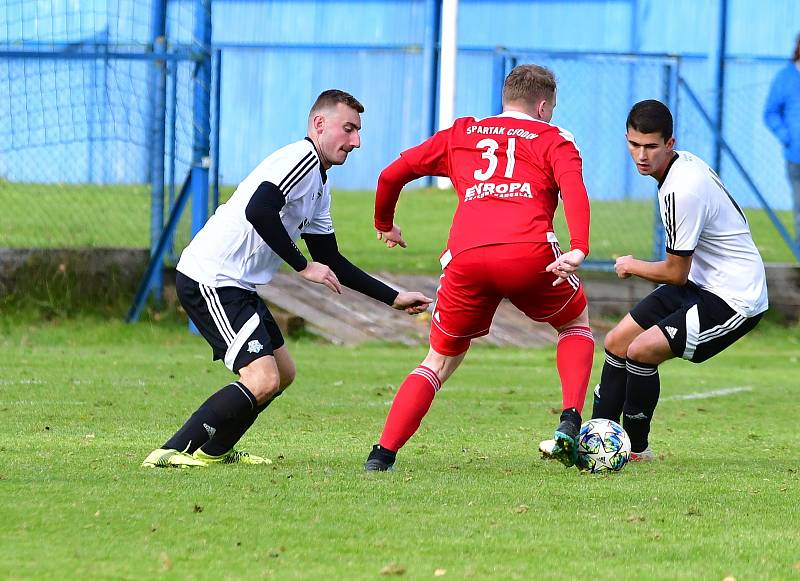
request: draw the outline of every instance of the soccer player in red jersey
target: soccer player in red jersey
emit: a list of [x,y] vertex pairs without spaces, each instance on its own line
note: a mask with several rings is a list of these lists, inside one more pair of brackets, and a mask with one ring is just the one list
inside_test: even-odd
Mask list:
[[[417,430],[436,393],[464,359],[472,338],[487,335],[498,304],[505,297],[532,320],[547,322],[558,331],[557,366],[562,388],[563,410],[549,454],[569,466],[575,462],[582,410],[593,361],[594,344],[583,287],[575,273],[589,252],[589,203],[582,175],[582,159],[571,134],[550,123],[556,102],[556,82],[552,71],[538,65],[520,65],[507,76],[503,89],[503,113],[486,118],[463,117],[421,144],[402,152],[380,175],[376,192],[375,225],[379,238],[389,247],[406,246],[400,227],[392,222],[402,186],[422,176],[450,177],[459,200],[446,247],[440,259],[443,268],[430,328],[430,349],[424,361],[406,377],[395,396],[379,441],[373,448],[364,467],[369,471],[389,470],[393,465],[398,451]],[[553,216],[561,193],[570,236],[570,250],[562,254],[553,230]]]

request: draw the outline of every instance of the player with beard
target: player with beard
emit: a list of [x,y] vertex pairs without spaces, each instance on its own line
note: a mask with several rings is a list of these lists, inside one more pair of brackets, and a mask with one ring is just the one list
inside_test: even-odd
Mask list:
[[[295,366],[280,331],[268,309],[256,293],[256,285],[267,284],[284,261],[304,278],[340,294],[343,285],[412,315],[424,311],[432,300],[417,292],[398,292],[357,268],[339,252],[330,211],[331,195],[327,172],[333,165],[343,165],[352,149],[360,147],[361,117],[364,108],[352,95],[335,89],[321,93],[309,112],[306,137],[279,149],[260,163],[239,185],[228,202],[220,206],[183,252],[177,266],[176,289],[183,308],[211,346],[214,359],[221,359],[238,378],[209,397],[168,441],[148,455],[142,465],[146,467],[204,466],[214,463],[263,464],[266,460],[234,447],[264,409],[290,385],[296,376]],[[294,243],[302,236],[313,259],[308,261]]]

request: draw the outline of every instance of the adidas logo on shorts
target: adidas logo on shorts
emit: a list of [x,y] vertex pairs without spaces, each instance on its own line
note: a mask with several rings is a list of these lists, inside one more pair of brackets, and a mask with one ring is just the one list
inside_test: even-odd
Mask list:
[[677,332],[677,328],[670,326],[666,326],[665,329],[671,338],[674,339]]

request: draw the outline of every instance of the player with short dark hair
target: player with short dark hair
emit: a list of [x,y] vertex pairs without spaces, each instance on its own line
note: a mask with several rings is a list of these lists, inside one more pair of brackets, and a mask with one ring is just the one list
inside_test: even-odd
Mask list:
[[[350,94],[332,89],[319,95],[309,114],[307,137],[283,147],[264,159],[239,185],[229,201],[219,207],[182,254],[177,266],[176,287],[182,306],[212,348],[214,359],[222,359],[227,367],[240,377],[209,397],[164,445],[147,455],[143,467],[202,466],[212,463],[262,464],[266,460],[234,447],[259,414],[293,382],[296,368],[273,317],[256,292],[256,285],[267,284],[284,261],[308,281],[324,285],[334,292],[341,293],[341,284],[412,315],[426,310],[431,300],[417,292],[398,292],[354,266],[339,252],[330,211],[331,195],[327,172],[333,165],[343,165],[352,149],[360,147],[361,113],[365,108]],[[309,263],[294,243],[302,236],[313,259]]]
[[310,110],[309,115],[309,121],[318,113],[336,107],[340,104],[360,114],[364,112],[364,107],[356,98],[347,92],[335,89],[331,89],[322,92],[315,101]]
[[755,327],[768,307],[767,289],[763,262],[754,243],[744,213],[713,170],[703,161],[689,152],[674,150],[673,121],[669,109],[660,101],[648,100],[633,105],[626,122],[628,150],[640,174],[652,177],[658,181],[658,202],[666,236],[666,260],[654,262],[640,260],[628,255],[616,259],[615,270],[620,278],[636,276],[661,285],[632,309],[607,335],[605,341],[606,356],[600,383],[595,390],[593,417],[618,421],[623,413],[623,424],[631,439],[633,460],[652,460],[654,456],[648,440],[652,417],[660,394],[659,364],[676,356],[698,364],[718,354]]
[[[423,363],[407,376],[396,394],[378,444],[374,445],[364,469],[377,472],[393,467],[398,450],[415,433],[441,387],[461,363],[473,339],[487,334],[499,301],[506,298],[531,319],[548,323],[558,331],[557,368],[561,382],[563,411],[555,435],[553,454],[567,465],[574,463],[582,410],[592,365],[594,343],[588,320],[588,308],[581,283],[575,273],[589,251],[589,203],[582,177],[582,160],[571,134],[550,123],[556,102],[556,83],[551,70],[535,65],[516,66],[504,82],[503,113],[482,119],[462,117],[423,143],[405,151],[380,174],[376,195],[375,226],[379,237],[389,247],[406,245],[400,228],[392,221],[402,186],[424,175],[450,177],[459,200],[446,248],[440,259],[443,268],[430,330],[430,349]],[[561,253],[552,223],[560,192],[571,237],[569,252]]]
[[644,100],[634,105],[627,116],[626,123],[626,128],[632,129],[641,134],[658,134],[663,138],[665,142],[673,137],[673,119],[670,110],[660,102],[655,100]]

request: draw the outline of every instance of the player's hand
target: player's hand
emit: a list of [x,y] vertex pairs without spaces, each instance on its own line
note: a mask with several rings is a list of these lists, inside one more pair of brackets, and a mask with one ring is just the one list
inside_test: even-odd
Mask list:
[[632,255],[625,255],[627,256],[617,257],[615,264],[615,271],[620,279],[624,279],[629,278],[632,274],[630,270],[632,264],[635,259]]
[[341,285],[335,273],[326,265],[322,263],[312,261],[308,263],[306,268],[298,273],[305,279],[312,282],[324,285],[337,294],[342,294]]
[[404,310],[409,314],[418,314],[427,310],[428,306],[432,303],[432,299],[419,292],[399,292],[392,306],[393,308],[399,310]]
[[402,236],[402,232],[400,228],[397,224],[394,224],[391,230],[387,232],[381,231],[377,231],[377,239],[384,242],[388,248],[392,248],[398,245],[405,249],[408,246]]
[[547,266],[545,270],[554,274],[558,278],[551,284],[554,286],[561,284],[578,270],[585,258],[585,254],[580,249],[575,249],[561,255],[554,261]]

